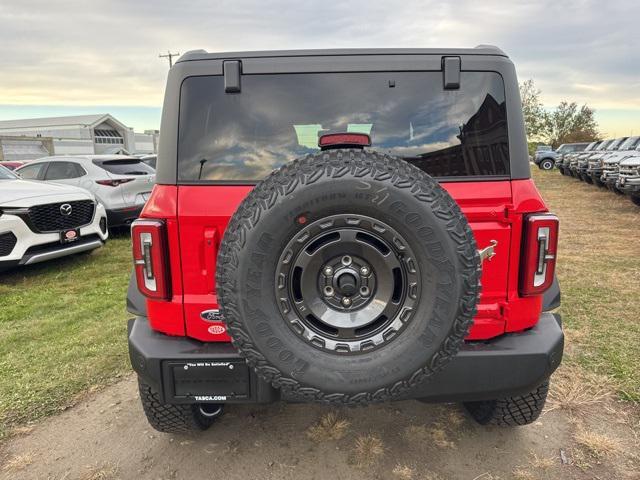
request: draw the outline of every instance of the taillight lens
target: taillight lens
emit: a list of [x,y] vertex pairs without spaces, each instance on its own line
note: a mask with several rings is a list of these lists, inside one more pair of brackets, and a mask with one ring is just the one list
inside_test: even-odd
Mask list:
[[525,217],[524,226],[524,237],[521,268],[520,273],[520,296],[526,296],[537,295],[541,294],[549,288],[553,281],[556,261],[559,223],[557,216],[550,214],[534,214]]
[[159,299],[169,299],[170,295],[169,272],[167,244],[165,223],[161,220],[139,219],[132,223],[131,232],[133,247],[134,264],[138,288],[142,294],[150,298]]
[[122,184],[130,182],[134,180],[133,178],[126,178],[122,179],[116,179],[100,180],[96,180],[96,183],[102,185],[107,186],[116,187]]
[[318,145],[321,149],[334,148],[353,146],[360,147],[371,146],[371,139],[369,135],[361,133],[334,133],[332,134],[326,134],[321,136],[319,140]]

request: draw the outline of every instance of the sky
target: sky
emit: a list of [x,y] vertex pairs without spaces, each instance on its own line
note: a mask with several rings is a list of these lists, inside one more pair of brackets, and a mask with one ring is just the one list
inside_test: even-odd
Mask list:
[[640,0],[536,0],[520,1],[426,0],[329,2],[262,0],[194,0],[187,2],[172,0],[145,1],[105,0],[94,2],[74,0],[41,1],[29,0],[0,2],[0,120],[91,113],[109,113],[139,131],[159,128],[168,61],[157,56],[169,50],[182,53],[197,48],[213,52],[276,49],[386,47],[472,47],[479,44],[499,45],[514,61],[520,81],[532,78],[541,91],[544,105],[550,109],[563,100],[585,103],[596,109],[596,117],[605,136],[640,134]]

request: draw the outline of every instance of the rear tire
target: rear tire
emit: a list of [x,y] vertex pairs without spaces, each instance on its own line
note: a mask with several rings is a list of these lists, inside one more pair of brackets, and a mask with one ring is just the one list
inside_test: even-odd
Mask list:
[[507,397],[495,400],[472,402],[464,403],[464,406],[475,421],[482,425],[515,426],[521,426],[529,424],[535,421],[540,415],[544,407],[546,401],[549,385],[549,381],[545,381],[533,391],[520,396],[511,397]]
[[[140,379],[138,379],[140,397],[144,412],[150,425],[156,430],[165,433],[187,433],[197,431],[203,431],[209,428],[222,413],[221,405],[216,411],[212,409],[210,413],[206,415],[201,412],[198,404],[171,404],[161,403],[159,393]],[[213,405],[210,407],[217,407]]]
[[631,200],[635,205],[640,207],[640,196],[638,195],[631,195],[630,198]]
[[580,176],[585,182],[589,184],[593,184],[594,182],[590,175],[584,174]]
[[564,167],[560,167],[558,168],[560,173],[560,174],[564,176],[565,174],[566,176],[566,173]]

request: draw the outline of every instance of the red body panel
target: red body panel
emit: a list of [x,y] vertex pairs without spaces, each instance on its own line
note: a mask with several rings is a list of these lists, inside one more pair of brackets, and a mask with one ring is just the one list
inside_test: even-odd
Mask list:
[[[147,300],[149,319],[154,329],[173,335],[184,335],[204,341],[231,341],[226,333],[219,333],[221,324],[201,319],[201,312],[218,307],[215,291],[215,275],[217,250],[229,220],[241,202],[251,190],[251,186],[200,186],[156,186],[143,212],[143,217],[166,219],[169,239],[173,298],[167,302]],[[477,313],[468,340],[490,339],[506,332],[518,331],[531,327],[538,321],[542,304],[542,296],[520,298],[518,292],[518,278],[521,253],[523,214],[548,211],[531,179],[512,181],[441,183],[458,203],[469,222],[480,249],[489,245],[492,240],[496,240],[495,257],[483,264],[482,291]]]
[[178,187],[172,186],[156,185],[141,214],[141,218],[163,219],[166,221],[167,241],[169,248],[169,269],[171,280],[171,289],[172,295],[169,301],[146,299],[148,319],[152,329],[171,335],[182,336],[186,335],[184,314],[181,261],[180,256],[181,247],[178,230],[177,205],[178,196],[177,195]]

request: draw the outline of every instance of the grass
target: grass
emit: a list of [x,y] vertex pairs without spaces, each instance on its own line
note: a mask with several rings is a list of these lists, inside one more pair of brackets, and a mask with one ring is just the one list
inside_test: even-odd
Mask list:
[[76,395],[94,386],[106,383],[120,372],[128,371],[126,328],[125,294],[131,267],[130,240],[127,234],[114,235],[105,247],[88,254],[82,254],[15,270],[0,275],[0,438],[6,436],[13,426],[31,421],[58,411],[71,403]]
[[637,367],[637,360],[640,356],[640,291],[640,209],[631,203],[628,198],[568,177],[563,177],[556,171],[544,172],[534,169],[535,181],[550,209],[560,217],[560,239],[557,271],[562,291],[562,305],[560,310],[568,335],[569,362],[576,362],[587,370],[612,377],[622,398],[636,402],[640,401],[640,371]]
[[595,458],[601,458],[613,455],[621,449],[621,445],[619,441],[607,435],[588,430],[579,429],[577,433],[574,435],[574,439],[578,445],[586,450],[589,454]]
[[384,454],[385,448],[384,444],[380,437],[374,434],[368,434],[366,435],[362,435],[357,438],[355,442],[354,448],[355,462],[358,467],[363,467],[370,466],[378,462]]
[[307,431],[307,436],[311,439],[317,442],[321,442],[333,440],[339,440],[345,436],[350,425],[350,422],[342,418],[336,412],[330,412],[322,417],[318,422],[310,427]]

